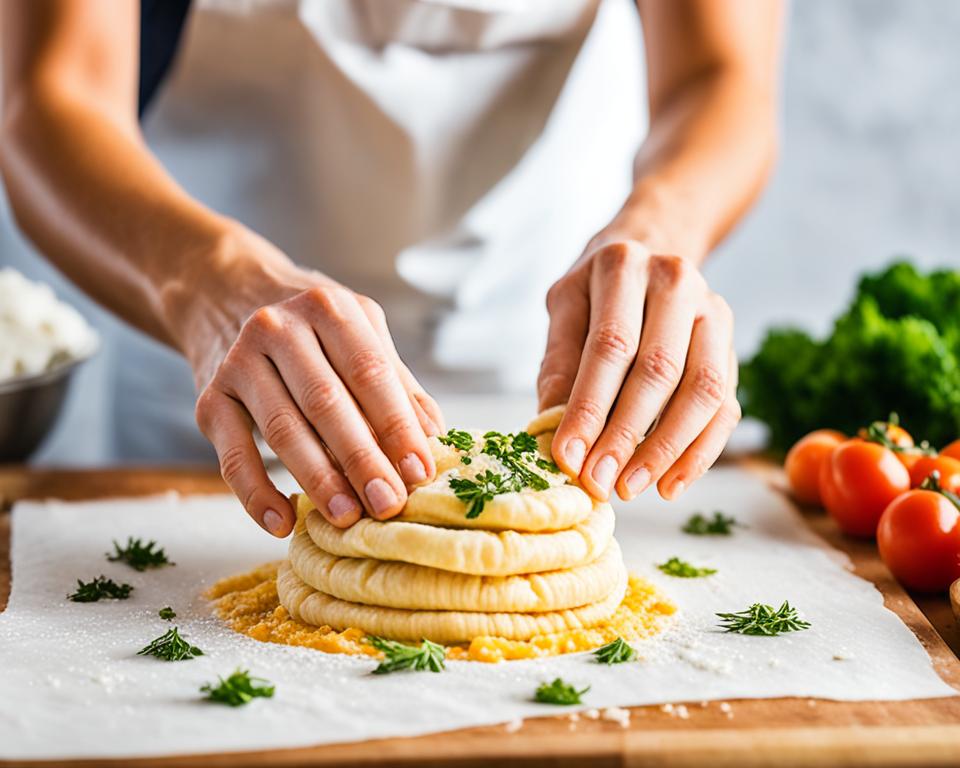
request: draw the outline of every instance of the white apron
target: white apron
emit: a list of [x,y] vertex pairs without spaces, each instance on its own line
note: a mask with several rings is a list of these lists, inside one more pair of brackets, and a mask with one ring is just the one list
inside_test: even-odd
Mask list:
[[[174,69],[147,118],[144,131],[154,152],[189,192],[208,205],[247,224],[283,249],[294,261],[319,270],[382,303],[401,354],[429,391],[532,391],[545,343],[544,292],[578,255],[589,238],[613,216],[629,190],[632,158],[642,136],[645,96],[639,20],[629,0],[197,0],[189,18]],[[170,352],[132,332],[124,335],[116,397],[119,459],[195,459],[210,453],[192,423],[193,387],[186,366]]]

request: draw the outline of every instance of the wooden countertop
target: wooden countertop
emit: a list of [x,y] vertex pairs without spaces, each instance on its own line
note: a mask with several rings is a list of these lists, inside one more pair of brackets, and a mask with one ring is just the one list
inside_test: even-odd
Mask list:
[[[514,734],[500,725],[421,737],[268,752],[187,756],[142,760],[55,762],[46,765],[202,766],[420,766],[465,768],[496,763],[499,768],[518,766],[747,766],[775,764],[779,766],[907,766],[960,765],[960,697],[900,702],[838,702],[801,698],[732,701],[729,715],[716,703],[687,702],[690,717],[684,720],[656,706],[634,707],[629,728],[611,722],[582,720],[573,725],[565,716],[529,720]],[[95,470],[35,470],[18,467],[0,467],[0,609],[6,606],[10,585],[9,552],[10,506],[16,499],[54,497],[72,500],[156,493],[172,489],[184,493],[223,493],[226,489],[219,477],[209,470],[194,468],[134,468]],[[960,691],[960,631],[947,597],[910,597],[891,577],[871,543],[844,538],[821,512],[804,512],[813,530],[850,556],[857,574],[875,583],[884,596],[887,607],[896,612],[924,644],[940,676]],[[744,462],[778,487],[783,482],[778,469],[754,460]]]

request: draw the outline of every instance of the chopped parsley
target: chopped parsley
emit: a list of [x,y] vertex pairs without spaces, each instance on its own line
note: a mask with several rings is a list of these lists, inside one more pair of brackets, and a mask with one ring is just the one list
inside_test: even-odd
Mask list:
[[105,599],[123,600],[128,598],[135,587],[125,583],[118,584],[112,580],[101,575],[88,582],[77,579],[77,590],[66,597],[70,600],[76,602],[94,602]]
[[373,674],[386,674],[403,670],[440,672],[445,669],[445,647],[424,639],[419,646],[406,645],[398,642],[378,637],[372,636],[366,639],[370,645],[384,653],[384,660],[373,670]]
[[721,620],[720,626],[727,632],[733,632],[750,635],[772,636],[791,631],[797,631],[806,629],[810,627],[810,623],[799,618],[797,611],[785,600],[778,610],[769,605],[756,603],[743,611],[732,613],[716,613]]
[[177,627],[173,627],[163,635],[155,639],[139,651],[136,655],[150,655],[165,661],[176,661],[187,660],[204,655],[201,649],[188,643],[180,634]]
[[672,557],[665,562],[657,565],[659,570],[668,575],[681,578],[698,578],[708,576],[716,573],[716,569],[704,567],[696,567],[687,562],[676,557]]
[[156,542],[152,540],[145,544],[138,538],[128,537],[126,545],[122,548],[115,539],[113,542],[114,554],[107,553],[106,556],[109,561],[116,562],[124,562],[136,570],[141,572],[151,568],[156,568],[176,564],[169,560],[163,548],[156,548]]
[[208,694],[205,699],[233,707],[245,705],[257,697],[272,698],[276,688],[263,678],[251,677],[248,670],[237,669],[226,679],[219,677],[217,685],[205,684],[200,688],[200,692]]
[[467,519],[477,518],[482,512],[486,502],[490,501],[497,495],[508,492],[511,488],[507,486],[502,476],[489,470],[484,470],[476,475],[475,479],[461,478],[450,478],[449,485],[458,499],[467,505]]
[[638,657],[636,650],[618,636],[615,640],[597,649],[593,654],[596,658],[598,663],[610,665],[622,663],[631,661]]
[[590,690],[589,686],[580,690],[565,682],[560,678],[556,678],[550,683],[543,683],[537,688],[534,698],[536,702],[558,705],[574,705],[582,703],[581,696]]
[[172,621],[177,615],[172,608],[168,606],[160,609],[158,612],[159,619],[160,618],[167,621]]
[[450,429],[446,435],[442,435],[438,437],[439,442],[444,445],[452,447],[460,451],[466,452],[472,450],[474,443],[472,435],[468,432],[464,430]]
[[712,518],[707,518],[699,512],[693,515],[682,528],[683,532],[694,535],[731,535],[734,527],[742,525],[733,517],[724,515],[721,511],[715,511]]

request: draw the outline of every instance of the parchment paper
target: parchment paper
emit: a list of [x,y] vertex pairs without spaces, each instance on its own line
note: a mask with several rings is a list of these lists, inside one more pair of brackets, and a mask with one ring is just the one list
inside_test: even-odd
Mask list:
[[[935,673],[922,646],[896,616],[885,609],[876,588],[848,572],[845,557],[825,545],[782,498],[745,470],[715,469],[672,505],[648,495],[618,507],[617,534],[629,568],[657,582],[681,607],[674,628],[656,640],[638,644],[644,660],[606,668],[585,654],[532,662],[448,663],[446,672],[371,676],[372,661],[256,642],[222,628],[199,593],[217,579],[284,555],[286,542],[273,541],[250,522],[232,497],[175,497],[83,503],[20,503],[13,512],[13,593],[0,620],[0,758],[128,756],[276,748],[419,734],[571,711],[530,701],[537,684],[557,677],[590,688],[584,707],[744,698],[797,696],[852,700],[925,698],[956,694]],[[777,605],[788,598],[813,625],[810,630],[777,637],[748,637],[718,632],[714,612],[741,610],[757,600]],[[275,683],[276,697],[234,709],[201,701],[199,686],[240,666]],[[165,605],[174,607],[181,632],[207,652],[204,657],[176,664],[134,654],[170,626],[155,615]],[[177,566],[143,573],[104,559],[112,539],[125,540],[128,535],[157,539]],[[101,573],[136,586],[131,600],[80,604],[65,600],[78,578],[89,579]],[[678,530],[693,511],[711,512],[721,509],[748,525],[729,537],[693,537]],[[674,555],[719,571],[709,578],[685,580],[662,575],[654,565]]]

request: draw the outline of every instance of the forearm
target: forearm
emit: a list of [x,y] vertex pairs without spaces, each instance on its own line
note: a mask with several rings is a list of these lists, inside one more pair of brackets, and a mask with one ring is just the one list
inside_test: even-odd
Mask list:
[[191,199],[167,174],[144,145],[134,120],[120,117],[62,89],[37,86],[6,101],[0,160],[7,190],[17,221],[41,252],[90,295],[134,325],[165,342],[179,346],[165,301],[178,284],[188,284],[216,266],[210,262],[228,257],[221,244],[235,225]]
[[720,67],[696,77],[679,89],[652,117],[649,135],[636,156],[633,189],[624,206],[600,238],[624,237],[641,241],[656,252],[679,255],[699,263],[737,222],[759,193],[773,163],[776,150],[776,96],[773,89],[729,68]]

